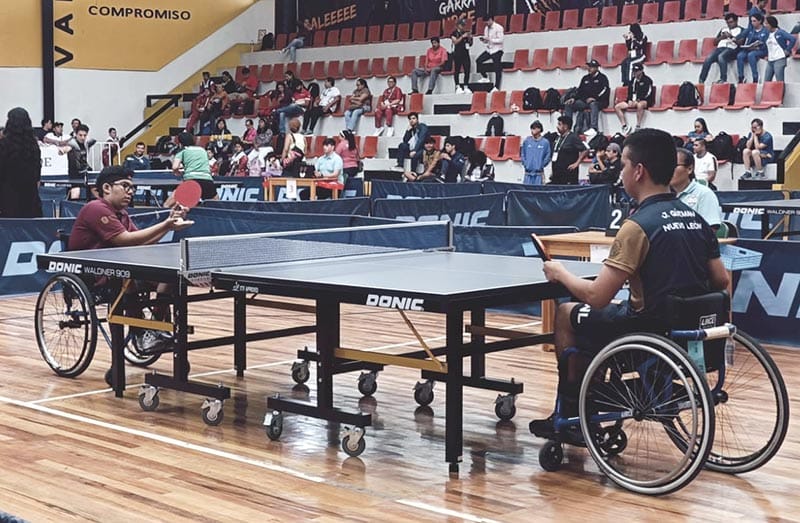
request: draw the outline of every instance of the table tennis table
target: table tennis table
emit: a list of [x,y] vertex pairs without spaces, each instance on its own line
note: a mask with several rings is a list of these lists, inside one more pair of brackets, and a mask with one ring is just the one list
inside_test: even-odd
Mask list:
[[[108,275],[115,277],[174,282],[177,290],[173,315],[176,341],[173,375],[147,374],[144,380],[152,395],[161,387],[208,396],[219,402],[231,396],[228,388],[188,381],[186,365],[189,350],[233,343],[237,376],[244,375],[246,342],[315,332],[316,350],[298,350],[298,357],[316,362],[316,402],[289,400],[276,396],[268,398],[265,424],[274,431],[276,422],[282,429],[282,413],[293,413],[349,425],[346,437],[363,442],[363,428],[371,424],[371,415],[334,407],[333,375],[360,370],[379,371],[389,364],[418,369],[426,382],[440,381],[446,383],[445,456],[452,472],[457,472],[463,449],[463,387],[472,387],[508,393],[512,398],[524,390],[521,382],[486,377],[486,354],[553,341],[551,333],[537,334],[485,326],[486,309],[567,296],[566,288],[546,281],[540,259],[456,252],[452,248],[452,224],[448,222],[415,223],[186,239],[177,244],[121,248],[38,255],[39,268]],[[444,314],[446,337],[445,346],[430,348],[419,338],[424,349],[390,355],[340,346],[340,310],[342,303],[399,310]],[[219,297],[234,297],[234,327],[232,336],[188,343],[187,303]],[[315,313],[315,324],[253,333],[247,333],[247,304]],[[112,324],[112,385],[117,396],[122,396],[125,379],[121,324]],[[579,277],[594,278],[599,271],[599,265],[580,262],[564,262]],[[257,297],[259,295],[311,299],[314,306]],[[190,285],[212,286],[212,294],[188,294]],[[464,358],[469,358],[470,372],[464,375]],[[470,340],[464,340],[465,327]]]
[[[786,199],[782,200],[773,200],[721,203],[722,211],[740,214],[749,214],[761,216],[761,233],[762,239],[766,239],[770,237],[772,233],[769,220],[769,216],[780,216],[785,217],[800,216],[800,199]],[[786,230],[778,235],[783,237],[800,234],[800,231]],[[788,223],[783,226],[788,229]]]

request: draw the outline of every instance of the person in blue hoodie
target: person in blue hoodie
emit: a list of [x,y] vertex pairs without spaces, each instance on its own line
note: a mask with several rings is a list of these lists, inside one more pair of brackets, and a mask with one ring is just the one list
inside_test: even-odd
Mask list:
[[744,83],[744,69],[745,61],[749,62],[753,82],[758,83],[758,60],[767,56],[767,49],[766,42],[770,32],[764,27],[763,23],[764,19],[763,15],[757,13],[750,16],[751,27],[740,35],[737,41],[741,43],[737,57],[738,83]]
[[787,56],[790,55],[796,41],[795,37],[784,30],[779,28],[777,18],[773,16],[767,16],[765,19],[765,26],[768,32],[768,36],[766,41],[767,57],[768,61],[764,76],[764,81],[771,81],[774,76],[777,81],[784,82],[784,73],[787,63]]
[[531,135],[525,139],[521,146],[521,159],[525,170],[523,183],[530,185],[541,185],[543,181],[543,173],[544,169],[550,162],[552,157],[550,142],[542,136],[543,126],[537,119],[530,125]]

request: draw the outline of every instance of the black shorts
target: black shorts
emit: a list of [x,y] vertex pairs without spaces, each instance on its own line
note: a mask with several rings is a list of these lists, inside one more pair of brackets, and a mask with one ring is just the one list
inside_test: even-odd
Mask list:
[[651,318],[647,318],[637,314],[630,309],[628,301],[624,301],[618,304],[613,303],[599,309],[593,308],[587,304],[581,303],[571,311],[570,321],[575,333],[575,344],[580,350],[593,353],[597,353],[610,342],[625,335],[637,332],[658,332],[660,323]]
[[217,189],[215,184],[212,180],[202,179],[197,179],[193,180],[200,184],[202,190],[201,197],[202,200],[214,200],[217,196]]

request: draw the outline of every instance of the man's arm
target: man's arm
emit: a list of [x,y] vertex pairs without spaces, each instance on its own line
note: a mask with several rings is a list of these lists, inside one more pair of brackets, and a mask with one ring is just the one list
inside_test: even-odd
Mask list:
[[179,153],[172,161],[172,170],[174,175],[179,177],[183,175],[182,171],[183,167],[182,159]]
[[729,284],[729,275],[722,262],[721,258],[714,258],[709,260],[708,265],[710,285],[715,290],[723,290],[727,288]]
[[560,262],[554,261],[544,262],[544,272],[549,282],[559,283],[565,286],[572,296],[578,300],[589,305],[594,308],[601,308],[609,304],[615,295],[622,287],[629,276],[625,271],[607,265],[603,265],[597,278],[592,281],[581,278],[570,273]]
[[170,215],[166,220],[141,230],[129,232],[125,231],[111,238],[110,242],[116,247],[120,247],[146,245],[156,243],[170,231],[175,231],[182,230],[190,226],[192,222],[187,222],[183,219],[185,212],[182,208],[176,207],[171,211]]

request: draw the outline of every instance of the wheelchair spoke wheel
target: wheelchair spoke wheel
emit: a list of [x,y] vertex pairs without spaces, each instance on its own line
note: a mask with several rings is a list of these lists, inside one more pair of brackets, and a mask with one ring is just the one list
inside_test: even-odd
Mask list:
[[706,465],[709,469],[729,473],[741,473],[753,470],[767,463],[779,450],[788,429],[789,417],[789,402],[785,384],[776,364],[761,345],[745,333],[739,332],[734,335],[734,350],[732,357],[728,356],[724,370],[708,374],[709,385],[716,404],[716,427],[714,443]]
[[86,285],[80,278],[71,274],[57,274],[49,280],[37,298],[34,321],[37,344],[44,360],[57,375],[64,377],[76,377],[85,371],[91,362],[95,351],[97,340],[97,320],[93,297]]
[[[640,494],[661,495],[676,491],[690,483],[703,467],[714,438],[714,411],[709,390],[702,376],[680,347],[668,340],[654,335],[631,335],[620,339],[605,348],[592,360],[582,383],[579,405],[581,428],[590,454],[602,472],[620,486]],[[676,445],[673,435],[676,431],[681,437],[682,445]]]

